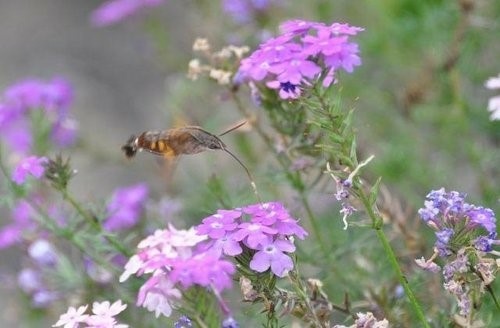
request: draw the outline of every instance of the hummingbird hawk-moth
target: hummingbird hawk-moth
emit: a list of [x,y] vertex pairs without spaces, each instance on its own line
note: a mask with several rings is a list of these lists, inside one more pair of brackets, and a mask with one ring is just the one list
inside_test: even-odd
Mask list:
[[244,125],[246,122],[244,121],[222,133],[218,136],[206,131],[198,126],[187,126],[160,131],[147,131],[137,136],[133,134],[122,148],[127,158],[132,158],[139,152],[143,150],[159,156],[163,156],[170,159],[182,155],[187,155],[196,154],[208,150],[221,150],[227,153],[237,161],[245,170],[250,180],[255,193],[258,195],[253,177],[248,169],[238,157],[229,150],[225,144],[219,137],[224,135]]

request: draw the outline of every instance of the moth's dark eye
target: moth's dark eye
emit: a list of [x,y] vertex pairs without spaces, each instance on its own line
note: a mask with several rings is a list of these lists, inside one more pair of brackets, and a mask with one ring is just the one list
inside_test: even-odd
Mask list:
[[208,147],[210,149],[222,149],[222,145],[221,147],[220,143],[213,142],[209,144]]

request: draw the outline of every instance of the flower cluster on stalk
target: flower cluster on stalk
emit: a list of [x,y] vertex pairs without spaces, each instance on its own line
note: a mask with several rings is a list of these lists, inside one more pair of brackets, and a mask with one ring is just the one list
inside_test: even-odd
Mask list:
[[[435,231],[436,239],[434,247],[434,254],[428,261],[423,258],[416,260],[417,265],[428,271],[435,272],[442,272],[444,280],[444,288],[456,298],[461,315],[466,317],[470,315],[472,305],[491,283],[499,269],[498,263],[491,256],[499,257],[500,253],[494,250],[494,245],[500,245],[500,240],[497,240],[496,223],[495,213],[490,209],[478,206],[465,202],[465,194],[454,191],[448,192],[443,188],[429,192],[423,206],[418,212],[423,221]],[[438,258],[445,264],[442,268],[433,261]]]
[[215,214],[204,219],[202,223],[195,228],[199,234],[207,235],[210,240],[206,245],[208,251],[218,256],[224,254],[228,256],[238,256],[245,251],[250,252],[252,257],[248,267],[257,272],[264,272],[270,269],[272,273],[279,277],[284,277],[293,267],[293,261],[289,254],[295,251],[292,236],[303,240],[308,234],[279,202],[269,202],[256,204],[230,210],[220,210]]
[[180,304],[182,297],[182,291],[194,286],[200,286],[211,289],[218,298],[220,292],[232,286],[232,276],[236,270],[234,264],[223,256],[236,257],[245,251],[252,254],[249,269],[259,272],[269,271],[282,278],[293,268],[293,262],[289,254],[294,251],[293,236],[303,239],[308,234],[288,212],[280,202],[270,202],[255,204],[229,210],[218,210],[216,214],[206,217],[201,224],[188,230],[178,230],[170,225],[167,229],[159,230],[139,243],[137,253],[130,258],[120,279],[122,283],[132,275],[141,276],[146,274],[150,276],[141,288],[138,295],[137,304],[155,312],[156,316],[163,315],[170,316],[173,308]]
[[336,72],[341,69],[349,73],[353,71],[355,67],[361,64],[358,45],[350,41],[350,37],[359,33],[363,28],[352,26],[342,23],[334,23],[330,25],[319,22],[300,20],[291,20],[283,23],[280,27],[281,35],[269,39],[263,43],[248,58],[242,59],[238,74],[240,80],[247,80],[254,84],[277,90],[281,99],[295,99],[301,97],[302,89],[311,86],[320,80],[324,88],[329,86],[336,81]]

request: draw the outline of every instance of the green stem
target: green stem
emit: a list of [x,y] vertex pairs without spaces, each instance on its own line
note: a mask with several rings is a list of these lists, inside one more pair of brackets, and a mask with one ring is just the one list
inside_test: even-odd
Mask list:
[[95,229],[100,233],[102,233],[105,239],[118,251],[123,255],[130,258],[133,254],[130,250],[126,248],[112,235],[110,235],[103,229],[101,224],[91,215],[90,215],[88,211],[84,210],[81,206],[68,192],[65,188],[59,190],[62,194],[64,199],[69,202],[74,209]]
[[380,241],[392,267],[396,274],[399,281],[402,286],[409,301],[415,313],[424,327],[426,328],[430,328],[422,309],[409,285],[407,280],[403,273],[395,254],[395,253],[382,229],[382,220],[374,211],[368,199],[362,190],[359,195],[362,202],[369,216],[372,220],[373,229],[374,229]]

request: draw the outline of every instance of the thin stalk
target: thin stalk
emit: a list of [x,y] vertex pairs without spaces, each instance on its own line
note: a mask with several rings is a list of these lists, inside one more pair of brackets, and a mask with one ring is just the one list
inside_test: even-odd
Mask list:
[[399,281],[402,286],[415,314],[416,314],[424,328],[430,328],[422,309],[409,285],[407,280],[402,271],[394,251],[381,227],[382,227],[382,220],[374,211],[368,199],[362,190],[359,194],[361,200],[370,218],[371,218],[373,227],[380,241],[392,267],[396,274]]
[[[283,169],[287,178],[298,193],[299,193],[301,202],[309,218],[316,239],[323,253],[326,255],[328,254],[327,247],[320,232],[321,230],[307,198],[305,194],[305,186],[299,173],[294,174],[288,170],[291,161],[288,161],[277,153],[273,145],[272,139],[267,134],[261,127],[259,124],[252,124],[252,126],[267,146]],[[245,117],[249,116],[244,106],[236,93],[229,91],[238,109]]]
[[121,243],[117,241],[115,237],[107,234],[102,227],[102,225],[97,222],[96,218],[89,214],[89,212],[83,209],[79,203],[71,196],[65,188],[59,189],[62,194],[64,199],[69,202],[72,207],[94,228],[101,233],[103,233],[104,238],[118,251],[123,255],[127,257],[131,257],[133,253],[128,249],[124,247]]

